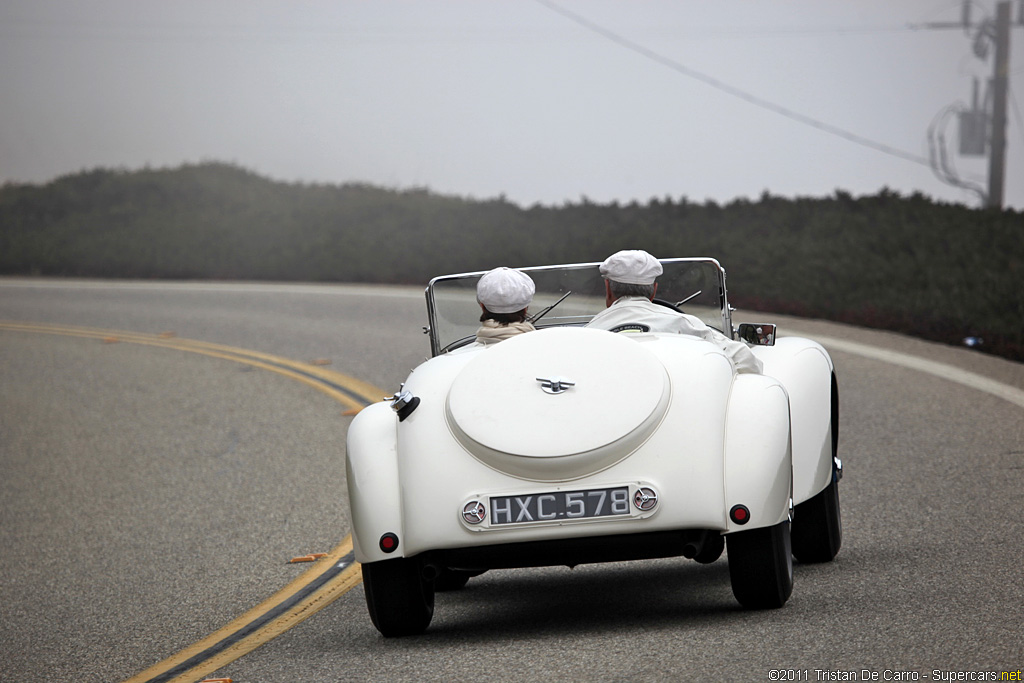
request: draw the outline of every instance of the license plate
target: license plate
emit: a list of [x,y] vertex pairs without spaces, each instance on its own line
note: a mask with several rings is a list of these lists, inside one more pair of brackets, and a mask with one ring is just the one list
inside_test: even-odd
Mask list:
[[491,497],[489,501],[490,525],[520,524],[535,522],[547,522],[563,520],[577,520],[630,514],[629,497],[629,486],[573,491],[560,491],[536,494]]

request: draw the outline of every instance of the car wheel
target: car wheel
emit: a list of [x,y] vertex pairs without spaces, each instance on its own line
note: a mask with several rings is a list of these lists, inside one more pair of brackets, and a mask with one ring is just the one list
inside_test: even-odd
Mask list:
[[[795,507],[794,512],[792,538],[794,556],[800,561],[806,563],[819,563],[833,560],[841,547],[842,533],[838,484],[841,473],[833,464],[832,482],[817,495]],[[837,378],[833,372],[832,379],[831,402],[831,430],[833,463],[838,462],[837,458],[839,429],[839,399]]]
[[769,609],[782,607],[791,595],[793,584],[793,571],[790,522],[786,520],[775,526],[732,533],[727,536],[728,565],[733,593],[742,606],[749,609]]
[[425,580],[418,562],[407,557],[370,563],[362,565],[363,584],[368,610],[373,624],[384,637],[396,637],[420,634],[430,625],[434,609],[434,588],[432,582]]
[[823,491],[795,507],[792,534],[793,555],[802,563],[815,563],[828,562],[834,559],[840,549],[842,540],[842,529],[838,489],[838,481],[832,481]]

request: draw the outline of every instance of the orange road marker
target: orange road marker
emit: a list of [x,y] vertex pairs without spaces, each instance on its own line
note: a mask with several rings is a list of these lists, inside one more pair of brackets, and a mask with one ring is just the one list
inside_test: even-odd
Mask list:
[[329,359],[316,359],[309,361],[309,365],[320,366],[324,366],[331,365],[332,361]]
[[307,555],[294,557],[288,562],[291,563],[312,562],[323,557],[327,556],[327,553],[312,553]]

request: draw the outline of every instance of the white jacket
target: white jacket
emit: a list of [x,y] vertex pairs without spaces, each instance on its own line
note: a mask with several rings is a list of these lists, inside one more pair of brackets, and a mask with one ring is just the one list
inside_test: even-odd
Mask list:
[[737,372],[762,373],[763,367],[744,342],[733,340],[707,325],[697,317],[680,313],[642,297],[621,297],[591,320],[586,326],[618,332],[680,333],[698,337],[714,344],[732,360]]

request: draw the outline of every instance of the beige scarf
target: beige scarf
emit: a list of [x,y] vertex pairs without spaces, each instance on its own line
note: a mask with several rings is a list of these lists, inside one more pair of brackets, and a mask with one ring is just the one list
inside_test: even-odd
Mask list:
[[511,323],[507,325],[501,325],[492,320],[485,320],[477,331],[476,336],[476,342],[484,344],[491,344],[496,343],[525,332],[535,331],[534,326],[528,322],[518,323]]

